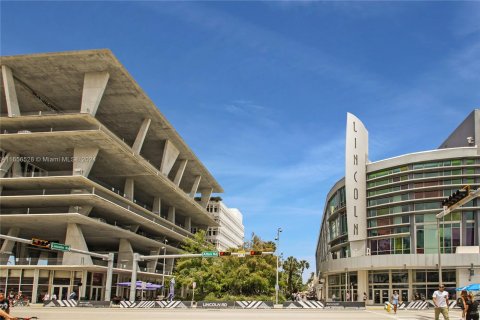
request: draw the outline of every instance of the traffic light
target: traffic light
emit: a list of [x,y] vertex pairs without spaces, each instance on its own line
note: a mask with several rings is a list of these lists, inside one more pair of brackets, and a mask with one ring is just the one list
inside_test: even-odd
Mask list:
[[231,256],[232,253],[230,252],[219,252],[219,256]]
[[455,204],[469,195],[470,191],[470,186],[468,185],[466,186],[465,186],[461,189],[456,191],[446,199],[445,198],[442,202],[442,206],[446,206],[449,207]]
[[35,238],[32,238],[32,243],[30,243],[34,246],[45,248],[50,248],[50,241],[46,240],[39,239]]
[[262,251],[250,251],[250,254],[251,256],[262,255]]

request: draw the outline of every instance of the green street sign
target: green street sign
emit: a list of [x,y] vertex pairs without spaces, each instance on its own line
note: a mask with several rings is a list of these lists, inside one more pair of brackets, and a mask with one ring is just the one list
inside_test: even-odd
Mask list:
[[66,252],[69,252],[71,248],[71,246],[69,245],[59,243],[51,242],[50,247],[50,249],[55,250]]
[[205,258],[214,257],[218,257],[219,255],[217,251],[204,251],[206,252],[202,252],[202,257]]

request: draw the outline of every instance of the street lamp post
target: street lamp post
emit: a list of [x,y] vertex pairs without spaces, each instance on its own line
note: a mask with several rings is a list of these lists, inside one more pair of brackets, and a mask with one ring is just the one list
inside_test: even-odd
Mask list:
[[275,288],[276,296],[276,304],[278,304],[279,288],[279,246],[279,240],[280,234],[282,231],[283,230],[279,227],[277,230],[277,237],[274,239],[277,241],[276,252],[277,250],[276,259],[276,284]]
[[165,246],[162,247],[164,256],[163,259],[163,263],[162,280],[162,295],[164,298],[165,288],[165,274],[166,258],[165,259],[166,251],[166,245],[168,242],[168,240],[166,239],[164,240]]

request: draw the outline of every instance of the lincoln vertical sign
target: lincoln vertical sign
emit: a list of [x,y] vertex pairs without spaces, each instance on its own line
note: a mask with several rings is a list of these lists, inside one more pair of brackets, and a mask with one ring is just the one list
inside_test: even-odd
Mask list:
[[366,164],[368,160],[368,133],[362,122],[352,114],[348,113],[347,118],[346,147],[346,160],[345,179],[347,214],[348,237],[350,244],[350,252],[352,257],[365,255],[366,247],[367,230],[366,225]]

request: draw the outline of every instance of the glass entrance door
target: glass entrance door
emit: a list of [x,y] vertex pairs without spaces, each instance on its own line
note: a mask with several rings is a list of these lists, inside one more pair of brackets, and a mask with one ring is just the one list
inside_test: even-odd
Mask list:
[[410,301],[408,300],[409,296],[409,292],[408,289],[397,289],[393,288],[393,291],[397,291],[399,295],[399,300],[402,301]]
[[102,300],[103,287],[99,287],[93,286],[91,289],[91,296],[90,294],[91,300],[98,301]]
[[387,289],[374,289],[373,292],[374,295],[373,300],[374,304],[383,304],[388,301],[389,301],[389,290]]
[[55,294],[57,298],[57,300],[67,300],[68,298],[68,294],[69,288],[68,286],[64,286],[54,285],[53,288],[53,294]]

